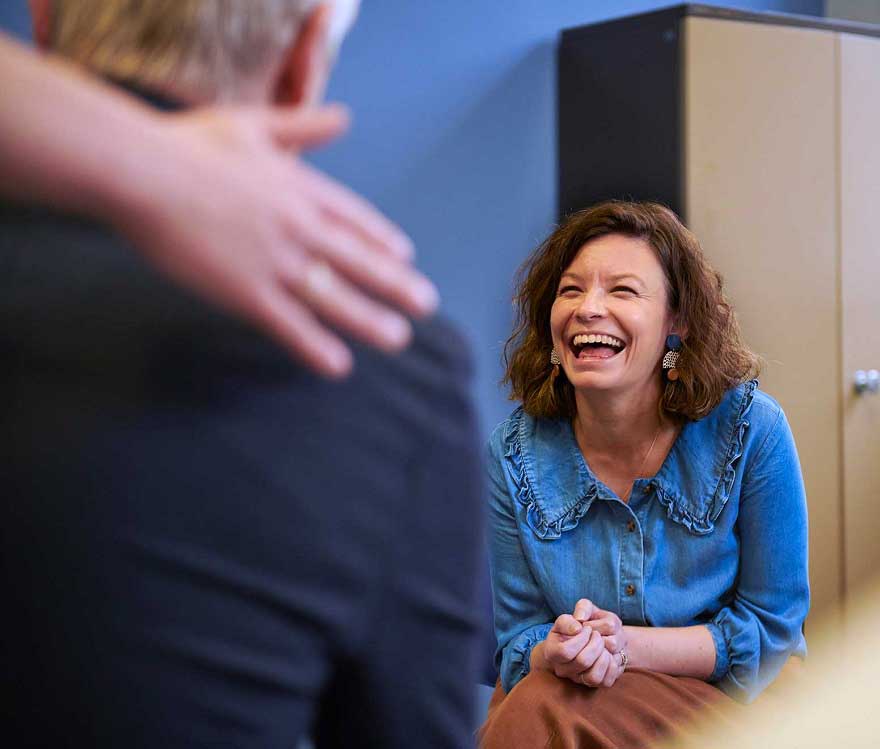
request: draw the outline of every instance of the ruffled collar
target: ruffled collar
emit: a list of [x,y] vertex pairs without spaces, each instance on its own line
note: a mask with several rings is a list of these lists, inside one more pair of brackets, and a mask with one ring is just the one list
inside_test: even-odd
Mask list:
[[[735,465],[742,453],[744,435],[749,423],[747,417],[758,381],[749,381],[728,391],[718,406],[702,420],[686,423],[660,469],[654,477],[637,481],[636,485],[647,485],[666,509],[668,517],[697,534],[709,533],[729,496],[735,480]],[[512,416],[513,427],[507,444],[506,457],[519,475],[518,500],[526,507],[529,524],[539,537],[550,539],[575,526],[596,498],[613,499],[614,495],[595,477],[582,457],[570,424],[566,421],[535,419],[519,408]]]

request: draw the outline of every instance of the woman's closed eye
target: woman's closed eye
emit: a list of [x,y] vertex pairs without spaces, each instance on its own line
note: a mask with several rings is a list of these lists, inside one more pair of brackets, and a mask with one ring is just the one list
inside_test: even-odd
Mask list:
[[560,288],[558,292],[558,296],[562,296],[567,294],[580,293],[581,289],[579,287],[572,285],[567,285]]
[[636,290],[631,287],[623,285],[618,285],[611,289],[612,293],[616,293],[619,292],[632,294],[634,295],[638,293]]

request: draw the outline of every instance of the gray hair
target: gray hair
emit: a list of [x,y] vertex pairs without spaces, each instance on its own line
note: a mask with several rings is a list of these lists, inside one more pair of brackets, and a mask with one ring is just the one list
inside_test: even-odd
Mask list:
[[[52,42],[54,50],[99,74],[160,89],[174,86],[213,100],[238,100],[256,84],[262,82],[283,53],[294,41],[304,19],[319,0],[56,0],[52,28]],[[356,11],[357,3],[350,0],[338,0],[330,32],[339,38],[331,40],[331,49],[339,44]]]

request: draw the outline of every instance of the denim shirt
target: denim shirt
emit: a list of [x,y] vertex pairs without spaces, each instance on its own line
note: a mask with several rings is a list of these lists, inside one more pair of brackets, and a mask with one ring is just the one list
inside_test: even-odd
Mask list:
[[730,390],[708,417],[686,423],[656,476],[636,479],[628,504],[593,475],[579,450],[570,422],[531,418],[520,407],[495,429],[489,441],[490,508],[489,541],[497,643],[496,660],[504,689],[509,691],[528,673],[531,648],[546,637],[558,615],[572,612],[577,600],[584,597],[619,616],[625,625],[675,627],[704,624],[715,643],[716,661],[710,680],[733,698],[747,703],[772,681],[790,655],[806,655],[802,626],[809,607],[806,500],[799,463],[790,427],[778,403],[749,382]]

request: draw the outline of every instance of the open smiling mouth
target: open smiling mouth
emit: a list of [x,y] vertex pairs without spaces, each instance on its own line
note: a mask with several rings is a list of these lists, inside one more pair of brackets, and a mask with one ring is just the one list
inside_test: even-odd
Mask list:
[[602,334],[579,334],[572,337],[570,347],[575,356],[580,360],[587,360],[610,359],[622,351],[626,345],[623,341],[613,336]]

